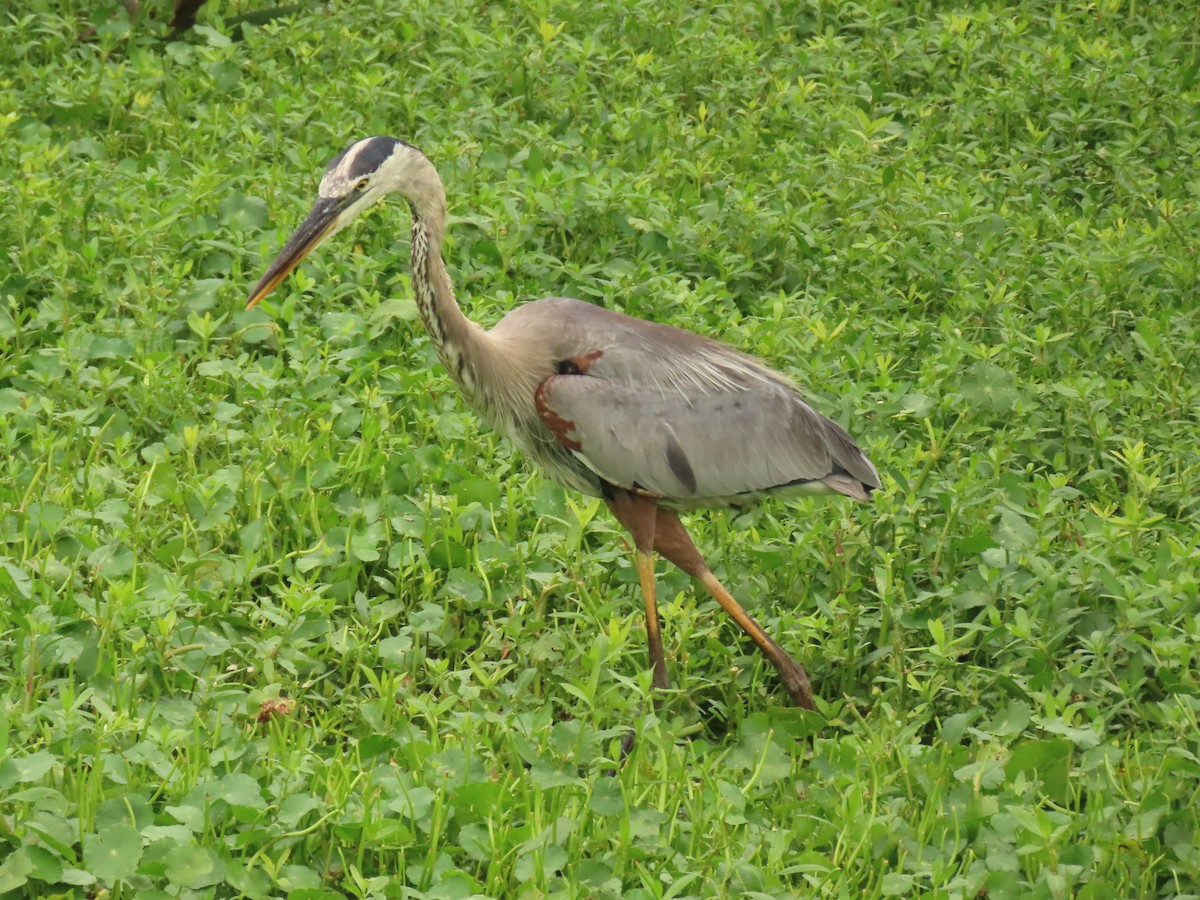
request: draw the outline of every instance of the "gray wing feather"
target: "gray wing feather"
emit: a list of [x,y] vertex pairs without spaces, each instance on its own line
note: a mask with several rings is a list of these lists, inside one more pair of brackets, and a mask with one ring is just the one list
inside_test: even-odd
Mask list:
[[727,498],[809,481],[865,500],[867,490],[881,486],[875,468],[841,427],[811,409],[790,380],[731,347],[691,332],[638,319],[568,298],[548,298],[511,311],[492,332],[498,339],[540,349],[548,369],[570,361],[581,374],[556,374],[535,385],[539,403],[553,414],[553,421],[543,420],[560,444],[572,450],[577,460],[605,481],[626,488],[638,487],[680,501]]
[[807,482],[818,483],[841,472],[870,487],[879,486],[876,471],[840,427],[816,413],[784,385],[767,380],[732,389],[688,393],[644,391],[623,382],[585,374],[556,376],[545,384],[545,403],[571,427],[566,437],[578,447],[575,455],[605,481],[630,489],[638,488],[679,501],[734,497]]

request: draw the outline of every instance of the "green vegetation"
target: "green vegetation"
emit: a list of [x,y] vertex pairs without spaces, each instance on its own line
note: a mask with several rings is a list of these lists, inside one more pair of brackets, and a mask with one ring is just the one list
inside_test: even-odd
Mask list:
[[[265,4],[212,0],[184,41],[161,41],[163,0],[130,27],[116,2],[30,0],[0,12],[0,893],[7,896],[492,897],[1107,897],[1199,895],[1200,399],[1200,31],[1191,2],[855,3],[523,2],[337,0],[298,16],[234,30],[226,20]],[[395,203],[335,240],[258,310],[241,311],[247,290],[309,204],[325,162],[352,139],[375,132],[410,138],[440,166],[454,216],[447,257],[465,308],[489,325],[520,300],[564,293],[725,338],[791,374],[864,444],[886,482],[872,506],[822,500],[689,519],[718,574],[809,671],[822,702],[816,716],[793,711],[769,664],[680,572],[659,577],[674,690],[652,714],[637,585],[618,530],[600,504],[549,485],[461,405],[415,320],[407,267],[407,212]],[[627,726],[637,723],[637,747],[615,777],[606,777]]]

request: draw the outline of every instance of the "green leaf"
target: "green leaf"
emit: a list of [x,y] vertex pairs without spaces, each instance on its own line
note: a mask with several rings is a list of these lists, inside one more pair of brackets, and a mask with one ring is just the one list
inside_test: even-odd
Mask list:
[[268,211],[266,202],[260,198],[231,192],[221,199],[217,206],[218,216],[221,224],[237,231],[250,232],[262,228],[268,220]]
[[63,870],[62,859],[44,847],[35,845],[28,845],[13,853],[22,853],[26,855],[33,865],[30,875],[40,881],[52,884],[60,880]]
[[1168,812],[1168,808],[1165,804],[1141,811],[1130,817],[1124,828],[1124,836],[1131,841],[1142,843],[1154,838],[1158,833],[1162,820]]
[[457,810],[462,821],[471,821],[489,816],[500,801],[504,793],[502,784],[492,781],[465,784],[455,789],[450,800],[452,806]]
[[377,548],[379,539],[368,531],[361,531],[350,535],[350,549],[354,557],[363,562],[373,562],[381,558]]
[[445,609],[441,606],[430,602],[425,602],[410,616],[410,624],[416,634],[435,634],[441,630],[444,624],[446,615]]
[[84,862],[87,868],[96,878],[109,884],[126,879],[135,873],[142,854],[142,838],[136,828],[128,824],[115,824],[84,840]]
[[1005,767],[1006,776],[1010,780],[1021,774],[1039,781],[1049,796],[1059,803],[1066,803],[1069,796],[1069,763],[1073,745],[1065,739],[1049,739],[1045,740],[1028,740],[1018,743],[1013,749]]
[[230,804],[242,806],[256,806],[262,804],[262,790],[258,782],[247,773],[235,773],[220,779],[218,796]]
[[183,825],[193,832],[201,831],[204,827],[204,811],[202,807],[191,805],[170,805],[165,807],[165,811]]
[[1019,552],[1033,548],[1037,542],[1037,533],[1020,514],[1008,508],[1001,508],[999,515],[1000,521],[994,533],[995,540],[999,546],[1013,552]]
[[154,811],[149,801],[144,796],[134,793],[129,793],[111,797],[103,802],[96,811],[94,820],[97,831],[103,833],[111,826],[119,824],[129,824],[139,830],[153,823],[154,819]]
[[1006,412],[1012,408],[1018,396],[1013,375],[995,364],[984,361],[978,361],[972,364],[963,383],[963,395],[973,404],[998,412]]
[[133,351],[133,345],[128,339],[121,337],[110,337],[98,335],[93,338],[88,347],[88,359],[128,359]]
[[540,790],[545,791],[566,786],[579,786],[583,784],[582,780],[572,772],[548,765],[544,762],[538,761],[529,769],[529,776],[533,785]]
[[247,867],[237,860],[227,860],[225,878],[231,887],[253,900],[266,900],[272,896],[271,889],[272,885],[269,875],[261,869]]
[[[1010,736],[1022,733],[1028,725],[1031,717],[1030,709],[1028,704],[1020,701],[1013,701],[1006,705],[1000,713],[990,723],[990,733],[1000,736]],[[1012,773],[1011,760],[1008,772]]]
[[416,822],[423,821],[428,815],[436,796],[431,789],[421,786],[407,788],[401,795],[394,798],[388,805],[390,809],[404,817]]
[[469,823],[461,827],[458,840],[468,858],[480,862],[485,861],[491,857],[492,838],[487,827],[480,824]]
[[411,633],[404,633],[382,640],[375,646],[375,650],[381,662],[395,668],[404,668],[411,664],[414,644]]
[[769,786],[790,775],[792,768],[791,760],[774,738],[770,731],[748,731],[736,747],[730,752],[729,761],[732,766],[751,772],[758,772],[758,784]]
[[588,808],[597,815],[607,817],[621,815],[624,811],[626,806],[621,783],[618,779],[612,778],[599,779],[594,783],[591,795],[588,801]]
[[29,600],[32,596],[32,580],[26,572],[17,566],[7,561],[0,560],[0,591],[14,599]]
[[414,299],[407,297],[385,300],[373,309],[368,317],[371,322],[388,322],[394,320],[407,322],[416,320],[418,313],[418,309]]
[[208,887],[218,883],[224,878],[224,866],[220,859],[209,849],[193,843],[176,845],[165,855],[165,875],[172,884],[193,889]]
[[278,818],[280,822],[289,828],[294,828],[306,814],[320,808],[322,803],[310,794],[294,794],[284,799],[280,804],[278,812]]
[[60,880],[65,883],[76,886],[89,886],[95,884],[98,879],[91,872],[76,868],[68,867],[64,867],[61,873]]
[[293,864],[283,866],[277,878],[278,886],[285,891],[292,892],[302,890],[314,890],[320,888],[322,881],[320,874],[309,867]]
[[197,34],[205,38],[208,45],[215,48],[223,49],[231,46],[231,39],[225,35],[208,26],[197,24],[193,29]]
[[0,865],[0,893],[14,891],[24,886],[29,881],[29,875],[34,871],[34,864],[29,855],[21,850],[17,850],[9,855]]
[[1094,727],[1081,727],[1071,726],[1059,719],[1043,719],[1038,723],[1043,730],[1066,737],[1069,741],[1079,748],[1087,750],[1097,746],[1101,742],[1102,736],[1099,730]]
[[48,751],[43,750],[24,756],[12,758],[12,762],[16,770],[18,782],[27,783],[37,781],[44,777],[59,761],[58,757]]

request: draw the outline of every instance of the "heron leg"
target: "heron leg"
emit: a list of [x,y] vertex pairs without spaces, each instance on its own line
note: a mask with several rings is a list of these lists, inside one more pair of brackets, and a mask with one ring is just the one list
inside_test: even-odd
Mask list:
[[631,533],[635,548],[635,566],[640,582],[644,600],[649,659],[652,667],[652,684],[655,689],[667,689],[669,685],[656,599],[653,551],[654,553],[657,501],[653,499],[621,491],[606,501],[617,520]]
[[814,704],[810,681],[803,667],[784,651],[743,608],[716,578],[710,570],[676,514],[670,510],[658,508],[654,532],[654,548],[665,558],[698,580],[710,594],[758,646],[775,667],[794,702],[803,709],[814,709]]

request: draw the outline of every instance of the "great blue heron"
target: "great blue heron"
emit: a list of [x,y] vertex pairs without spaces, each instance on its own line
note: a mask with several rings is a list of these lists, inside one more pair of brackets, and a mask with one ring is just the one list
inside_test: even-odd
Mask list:
[[687,331],[638,319],[574,299],[547,297],[515,308],[488,331],[468,319],[457,304],[441,254],[446,214],[444,187],[432,163],[414,146],[392,137],[374,136],[353,143],[330,163],[319,185],[318,199],[249,295],[247,309],[261,301],[312,250],[385,195],[397,192],[408,201],[412,215],[411,260],[413,289],[420,316],[442,362],[470,405],[563,485],[602,498],[633,539],[635,566],[643,593],[653,688],[666,689],[668,681],[655,596],[654,550],[698,580],[758,646],[775,667],[796,704],[814,708],[808,674],[753,619],[714,576],[678,518],[677,511],[706,507],[744,507],[769,494],[840,493],[864,502],[880,484],[878,472],[845,430],[809,407],[790,380],[727,345]]

